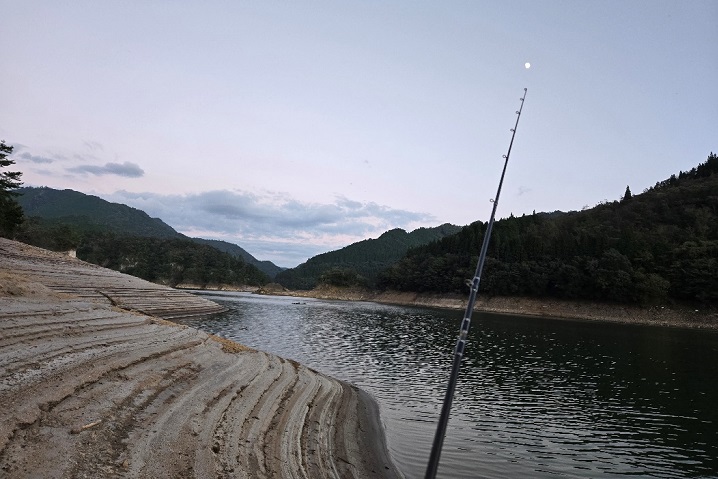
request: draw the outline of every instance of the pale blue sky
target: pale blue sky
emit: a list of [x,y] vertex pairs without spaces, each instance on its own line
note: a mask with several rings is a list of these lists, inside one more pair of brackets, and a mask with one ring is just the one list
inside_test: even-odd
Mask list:
[[718,1],[498,1],[492,2],[192,1],[68,1],[0,0],[3,22],[0,87],[0,137],[17,148],[15,158],[26,184],[70,188],[141,208],[187,234],[233,241],[260,259],[291,267],[314,255],[400,227],[408,230],[449,222],[460,225],[487,219],[523,88],[529,88],[498,213],[500,217],[537,211],[572,210],[619,198],[628,184],[635,194],[678,171],[692,168],[717,150],[718,116]]

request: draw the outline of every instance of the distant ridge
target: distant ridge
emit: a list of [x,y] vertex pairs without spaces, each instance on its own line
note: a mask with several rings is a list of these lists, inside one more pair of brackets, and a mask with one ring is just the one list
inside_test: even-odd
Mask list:
[[433,228],[420,228],[409,233],[402,229],[393,229],[386,232],[376,239],[368,239],[350,245],[338,250],[321,254],[311,258],[306,262],[294,268],[280,272],[276,277],[277,282],[290,289],[312,289],[319,283],[323,275],[338,274],[350,277],[366,286],[373,287],[377,277],[384,270],[403,257],[410,248],[426,244],[461,231],[461,227],[447,223]]
[[60,190],[47,187],[25,187],[17,190],[20,195],[16,199],[22,207],[27,217],[38,217],[54,225],[68,225],[83,233],[111,232],[116,234],[151,238],[170,239],[183,239],[207,245],[238,258],[255,267],[272,278],[283,269],[268,261],[258,260],[239,246],[228,242],[189,237],[178,232],[158,218],[153,218],[143,211],[123,204],[109,202],[96,196],[90,195],[69,189]]
[[22,207],[27,217],[38,217],[74,226],[82,231],[110,231],[127,235],[161,238],[187,238],[158,218],[152,218],[143,211],[123,204],[112,203],[95,196],[89,195],[69,189],[59,190],[47,187],[25,187],[17,190],[20,195],[17,200]]
[[211,246],[218,250],[243,259],[248,263],[253,264],[271,278],[274,279],[278,273],[286,269],[278,266],[269,261],[259,261],[246,251],[237,245],[235,244],[220,240],[216,240],[197,238],[192,238],[193,241]]

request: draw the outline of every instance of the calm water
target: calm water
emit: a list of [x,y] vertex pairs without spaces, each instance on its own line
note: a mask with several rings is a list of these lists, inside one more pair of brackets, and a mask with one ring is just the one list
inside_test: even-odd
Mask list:
[[[604,478],[622,476],[653,477],[718,477],[718,334],[709,332],[480,314],[475,315],[439,468],[440,478],[559,477]],[[380,404],[391,453],[406,478],[423,477],[447,380],[462,312],[389,306],[371,303],[325,301],[302,298],[270,297],[239,293],[214,293],[206,296],[230,308],[227,313],[187,324],[299,362],[370,391]]]

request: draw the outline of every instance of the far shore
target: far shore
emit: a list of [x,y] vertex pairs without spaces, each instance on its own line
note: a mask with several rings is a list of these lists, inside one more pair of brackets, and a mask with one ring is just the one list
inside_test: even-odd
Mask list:
[[[645,307],[584,301],[561,300],[552,298],[500,297],[487,298],[478,296],[474,311],[523,316],[538,316],[550,318],[609,322],[629,324],[698,329],[718,330],[718,310],[709,308],[674,305],[668,305]],[[465,310],[468,296],[456,295],[425,294],[393,291],[377,292],[360,288],[345,288],[321,286],[311,290],[288,290],[277,284],[270,284],[261,288],[251,287],[238,288],[217,286],[202,288],[196,285],[180,285],[187,289],[249,292],[265,295],[304,297],[332,300],[357,301],[368,301],[386,304],[458,310]]]

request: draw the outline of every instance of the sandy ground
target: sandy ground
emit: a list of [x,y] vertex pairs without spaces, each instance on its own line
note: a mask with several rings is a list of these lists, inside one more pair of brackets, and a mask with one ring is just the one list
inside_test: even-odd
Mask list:
[[0,477],[84,478],[111,477],[156,478],[386,478],[399,476],[388,456],[376,403],[361,390],[294,363],[165,320],[192,314],[204,314],[221,309],[215,303],[16,242],[0,239]]

